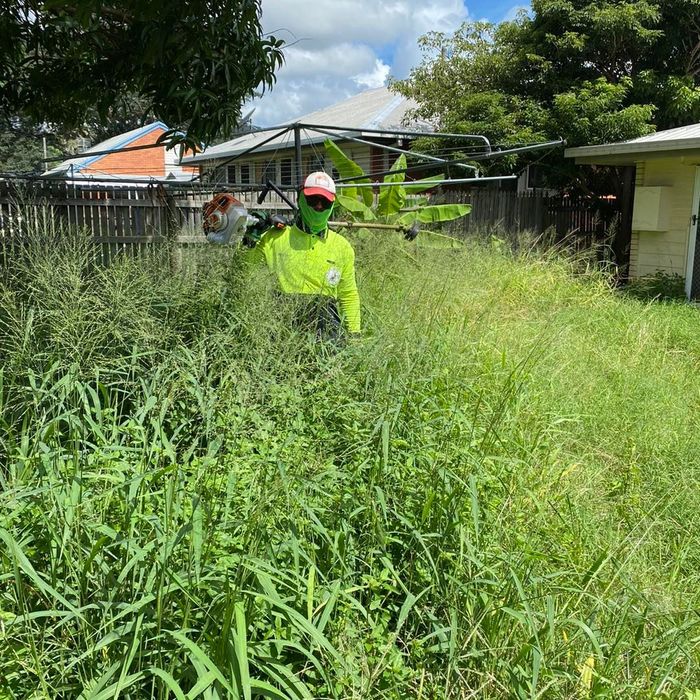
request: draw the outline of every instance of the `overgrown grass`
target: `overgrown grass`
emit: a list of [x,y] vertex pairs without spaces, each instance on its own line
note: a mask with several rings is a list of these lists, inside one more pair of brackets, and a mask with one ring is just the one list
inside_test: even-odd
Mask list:
[[556,256],[513,256],[482,246],[446,249],[421,248],[393,237],[356,240],[367,337],[340,350],[313,341],[289,322],[294,310],[276,300],[266,274],[243,271],[237,258],[212,249],[190,254],[178,266],[163,252],[97,269],[87,241],[67,236],[14,251],[0,286],[0,421],[0,698],[469,698],[682,697],[700,687],[698,496],[700,436],[694,425],[700,397],[698,311],[682,304],[653,304],[619,296],[598,272]]

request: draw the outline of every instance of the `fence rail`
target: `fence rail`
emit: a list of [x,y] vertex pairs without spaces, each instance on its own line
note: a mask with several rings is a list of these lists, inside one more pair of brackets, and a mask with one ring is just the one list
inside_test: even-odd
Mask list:
[[[133,187],[82,185],[60,181],[22,181],[0,180],[0,240],[12,238],[30,225],[41,230],[68,225],[88,230],[100,247],[104,263],[117,254],[167,241],[175,241],[185,245],[204,240],[202,232],[202,206],[217,190],[166,186]],[[474,188],[467,190],[445,188],[435,198],[443,202],[471,203],[471,215],[451,224],[450,232],[463,238],[485,230],[499,230],[515,237],[525,230],[538,234],[551,229],[557,241],[574,234],[586,245],[607,235],[618,210],[616,202],[606,202],[531,194],[525,195],[501,190]],[[289,213],[289,207],[272,191],[262,205],[257,204],[257,191],[248,190],[233,193],[248,209],[263,209],[278,213]]]
[[453,223],[450,227],[450,232],[463,238],[478,233],[496,231],[515,237],[527,231],[539,235],[550,230],[555,243],[569,238],[575,240],[581,248],[610,236],[619,219],[620,209],[620,200],[568,196],[564,195],[553,196],[542,193],[521,193],[492,189],[473,188],[468,190],[450,189],[443,191],[442,201],[446,203],[468,203],[472,205],[471,214]]
[[[28,181],[0,180],[0,241],[6,241],[29,229],[51,231],[66,225],[88,231],[96,244],[100,244],[102,261],[106,262],[119,253],[169,241],[185,244],[206,241],[202,232],[202,205],[211,199],[218,189],[196,189],[157,185],[142,187],[128,186],[81,185],[62,181]],[[257,192],[250,190],[233,193],[247,208],[265,210],[275,213],[289,212],[289,207],[274,192],[270,192],[263,204],[257,204]]]

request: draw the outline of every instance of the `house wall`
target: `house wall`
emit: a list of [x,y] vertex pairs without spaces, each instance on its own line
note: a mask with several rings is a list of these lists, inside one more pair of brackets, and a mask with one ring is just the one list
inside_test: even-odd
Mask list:
[[[151,148],[142,150],[108,154],[98,158],[87,166],[81,169],[81,173],[99,175],[107,173],[118,175],[149,176],[163,177],[165,173],[165,167],[164,148]],[[153,144],[165,129],[155,129],[129,143],[129,147]]]
[[[264,175],[267,168],[271,180],[279,185],[295,185],[294,165],[295,161],[295,149],[292,147],[253,154],[227,163],[225,159],[203,166],[203,179],[224,184],[261,184],[267,179]],[[340,141],[338,145],[348,157],[356,162],[367,172],[379,172],[394,161],[393,154],[376,153],[374,148],[367,145]],[[332,163],[325,155],[325,151],[322,144],[311,146],[302,146],[302,176],[317,170],[326,170],[329,174],[337,176]],[[283,182],[283,161],[291,162],[291,182]],[[243,178],[246,167],[249,180]],[[285,172],[289,173],[288,166],[285,166]]]
[[[162,177],[170,173],[198,173],[198,167],[188,167],[176,165],[179,158],[178,148],[167,151],[164,147],[108,154],[98,158],[87,166],[81,169],[81,175],[92,175],[96,176],[108,174],[128,176],[145,177],[151,176]],[[126,148],[154,144],[166,129],[156,128],[127,144]]]
[[669,227],[667,231],[648,231],[632,230],[630,254],[630,276],[635,277],[653,274],[658,271],[678,274],[685,277],[687,261],[689,232],[696,164],[685,164],[680,157],[675,158],[641,161],[636,164],[636,186],[663,187],[671,187]]
[[[172,149],[163,149],[164,163],[166,174],[172,173],[176,175],[194,175],[198,174],[199,168],[195,166],[183,166],[179,165],[180,155],[180,150],[178,146]],[[191,150],[184,155],[192,155]],[[154,151],[158,152],[162,149],[153,149]]]

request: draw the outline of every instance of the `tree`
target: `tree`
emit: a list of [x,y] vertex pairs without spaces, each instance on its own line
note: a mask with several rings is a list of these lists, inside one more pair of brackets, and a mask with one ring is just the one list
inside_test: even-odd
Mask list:
[[[54,124],[39,123],[29,118],[18,115],[7,119],[0,120],[0,174],[33,175],[42,173],[45,169],[54,166],[57,160],[80,151],[84,146],[85,139],[93,144],[142,126],[145,120],[155,119],[144,99],[127,94],[108,110],[102,119],[94,108],[87,111],[82,122],[78,128],[70,129]],[[45,162],[45,157],[53,160]]]
[[[393,83],[397,91],[418,101],[417,116],[434,121],[442,131],[485,134],[494,144],[515,145],[564,137],[570,147],[634,138],[659,129],[690,123],[700,119],[700,1],[692,0],[533,0],[531,14],[521,13],[515,20],[496,25],[482,22],[466,23],[452,36],[434,32],[421,38],[424,59],[406,80]],[[552,166],[551,179],[560,183],[573,176],[572,164],[558,155],[547,159]]]
[[146,123],[157,120],[157,116],[148,100],[143,96],[129,92],[119,96],[118,100],[112,105],[103,114],[99,114],[95,108],[87,111],[79,130],[81,135],[88,138],[90,142],[94,144],[142,126]]
[[150,112],[173,128],[168,137],[170,143],[183,142],[191,147],[214,140],[218,135],[232,132],[238,124],[241,104],[257,91],[271,87],[282,60],[282,40],[263,35],[260,23],[260,0],[111,0],[0,0],[0,115],[6,119],[21,115],[36,121],[61,124],[66,129],[79,128],[93,110],[103,124],[130,96],[142,102],[144,119]]
[[55,157],[60,155],[63,144],[56,145],[56,138],[54,134],[48,133],[38,125],[19,119],[15,119],[8,123],[0,123],[0,173],[27,174],[37,174],[43,171],[44,146],[46,142],[46,157]]

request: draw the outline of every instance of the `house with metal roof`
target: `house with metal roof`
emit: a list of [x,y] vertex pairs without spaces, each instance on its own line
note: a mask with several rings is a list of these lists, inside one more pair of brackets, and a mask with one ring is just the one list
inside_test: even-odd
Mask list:
[[679,275],[685,279],[685,287],[688,298],[700,300],[700,236],[698,230],[700,211],[700,123],[649,134],[629,141],[566,149],[565,155],[580,164],[626,166],[634,168],[634,194],[629,245],[629,277],[638,277],[653,274],[659,271]]
[[[224,143],[209,147],[196,155],[182,159],[182,165],[200,166],[202,181],[235,186],[251,186],[271,180],[282,187],[293,187],[303,173],[322,169],[334,175],[332,164],[326,159],[323,143],[328,137],[336,142],[350,158],[362,166],[367,174],[379,173],[388,169],[397,156],[381,146],[406,147],[407,140],[387,131],[412,130],[419,132],[433,131],[429,124],[413,120],[405,123],[411,109],[417,106],[413,101],[382,87],[368,90],[320,110],[301,116],[289,125],[268,128],[245,134]],[[295,172],[296,162],[300,163],[300,173]]]
[[43,177],[58,178],[73,181],[77,184],[88,182],[113,185],[120,184],[136,185],[157,182],[189,182],[198,174],[198,168],[184,167],[179,163],[179,154],[177,149],[168,150],[163,146],[154,146],[161,135],[168,131],[168,126],[159,120],[105,140],[85,150],[80,156],[65,160],[58,165],[44,173]]

